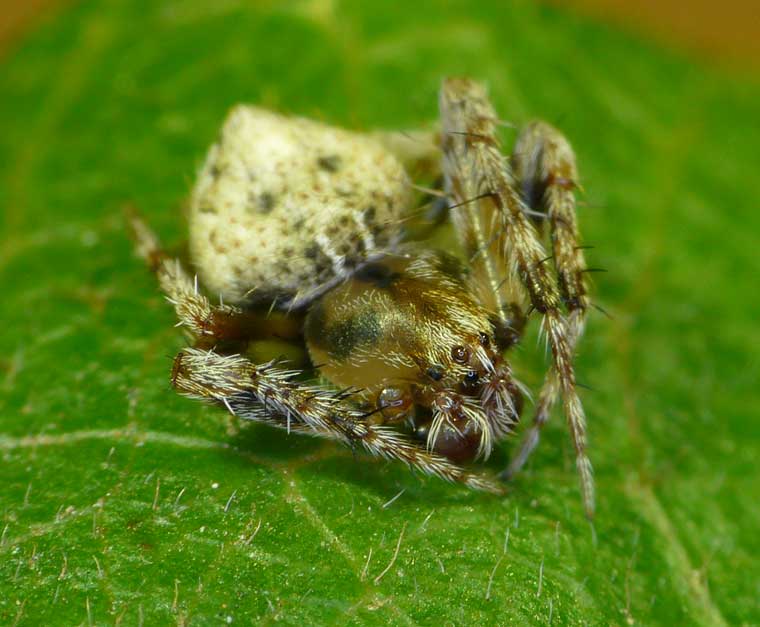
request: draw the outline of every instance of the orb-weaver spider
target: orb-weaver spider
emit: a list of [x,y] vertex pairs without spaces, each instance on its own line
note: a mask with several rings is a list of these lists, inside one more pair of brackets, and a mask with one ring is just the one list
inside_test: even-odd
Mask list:
[[[586,513],[593,515],[594,493],[591,465],[586,454],[585,416],[576,391],[573,356],[589,304],[575,213],[576,164],[571,146],[555,128],[538,121],[520,131],[511,159],[503,155],[497,133],[498,119],[480,82],[454,78],[444,80],[440,94],[441,125],[437,132],[414,137],[385,134],[360,134],[243,105],[233,109],[209,152],[192,195],[190,209],[190,252],[197,275],[194,280],[177,261],[168,257],[144,222],[133,213],[131,220],[139,254],[148,261],[194,344],[176,356],[170,380],[179,393],[223,406],[233,414],[293,431],[335,439],[471,488],[500,492],[500,483],[460,465],[489,455],[495,443],[511,432],[522,411],[522,392],[503,353],[519,341],[530,313],[538,312],[553,357],[525,441],[502,478],[515,474],[533,450],[556,398],[561,397],[575,449]],[[469,262],[404,241],[404,217],[412,205],[413,189],[406,165],[428,159],[438,167],[449,214]],[[261,307],[306,313],[300,330],[323,383],[304,382],[300,372],[275,361],[256,365],[244,355],[248,340],[270,332]],[[208,292],[221,295],[216,307],[198,290],[198,276]],[[541,240],[547,230],[553,254],[547,254]]]

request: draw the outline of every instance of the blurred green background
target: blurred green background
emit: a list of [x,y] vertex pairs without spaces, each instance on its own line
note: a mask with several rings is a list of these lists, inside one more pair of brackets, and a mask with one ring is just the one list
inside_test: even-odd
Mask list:
[[[309,624],[756,624],[760,622],[758,426],[758,227],[757,194],[760,87],[753,76],[724,72],[577,14],[524,1],[381,3],[330,2],[141,2],[117,0],[64,5],[7,49],[0,70],[0,284],[5,288],[0,304],[0,621],[4,624],[244,624],[252,621]],[[592,265],[610,269],[596,281],[596,299],[613,317],[592,316],[578,365],[590,427],[591,452],[599,488],[599,510],[593,528],[583,518],[569,439],[558,415],[528,468],[504,499],[474,494],[334,446],[229,420],[223,413],[176,397],[167,384],[171,356],[183,345],[168,307],[130,248],[119,208],[132,200],[167,240],[178,245],[184,235],[180,209],[206,148],[231,104],[244,100],[358,129],[413,127],[435,119],[437,84],[447,74],[468,74],[487,81],[501,117],[518,124],[539,116],[562,127],[577,149],[585,192],[580,218]],[[513,357],[521,378],[536,389],[545,357],[530,337]],[[498,471],[515,443],[510,440],[488,466]]]

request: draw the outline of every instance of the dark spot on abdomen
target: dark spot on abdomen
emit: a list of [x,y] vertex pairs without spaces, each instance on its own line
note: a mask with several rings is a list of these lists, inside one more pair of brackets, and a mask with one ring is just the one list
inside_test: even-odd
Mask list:
[[268,192],[264,192],[258,196],[257,206],[260,213],[270,213],[275,206],[276,202],[275,198],[272,193]]
[[338,155],[331,155],[318,158],[317,163],[320,169],[333,173],[338,171],[341,166],[341,157]]

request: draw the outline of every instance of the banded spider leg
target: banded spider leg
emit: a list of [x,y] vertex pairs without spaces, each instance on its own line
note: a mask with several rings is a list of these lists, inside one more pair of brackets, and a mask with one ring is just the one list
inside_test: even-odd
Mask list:
[[[555,375],[575,450],[584,506],[587,516],[592,517],[594,510],[594,484],[591,464],[586,453],[586,431],[584,410],[577,393],[573,361],[574,348],[582,322],[577,322],[574,330],[563,315],[563,289],[546,261],[552,257],[547,256],[509,162],[503,153],[497,131],[498,119],[483,85],[472,80],[454,78],[443,81],[440,98],[444,181],[456,208],[453,218],[465,247],[474,254],[474,279],[480,282],[479,297],[500,318],[507,336],[520,333],[526,302],[543,316],[542,327],[551,349],[553,364],[542,397],[552,399],[555,395],[551,382]],[[553,201],[555,212],[553,239],[560,252],[555,261],[562,281],[576,277],[578,254],[573,238],[566,237],[567,205]],[[575,180],[574,171],[557,170],[547,190],[548,197],[560,196],[563,203],[568,199],[558,193],[573,187]],[[537,159],[541,167],[551,167],[551,151],[547,151],[547,159]],[[565,263],[567,246],[574,250],[572,263]],[[577,235],[574,218],[569,228]],[[530,432],[537,436],[539,426]]]

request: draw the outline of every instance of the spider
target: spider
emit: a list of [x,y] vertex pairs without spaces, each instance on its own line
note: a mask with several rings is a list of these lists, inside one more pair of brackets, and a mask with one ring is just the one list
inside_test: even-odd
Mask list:
[[[464,78],[443,79],[440,94],[440,129],[424,135],[360,134],[242,104],[232,109],[208,154],[191,196],[189,212],[189,251],[196,273],[194,278],[163,250],[156,236],[134,212],[129,215],[137,252],[150,266],[193,344],[175,357],[170,382],[180,394],[224,407],[235,416],[296,432],[330,438],[474,489],[502,493],[504,484],[469,467],[476,458],[488,458],[495,444],[513,431],[522,411],[524,387],[516,380],[504,353],[520,341],[530,314],[538,313],[552,357],[525,439],[500,479],[511,478],[524,464],[536,445],[553,405],[560,397],[574,445],[584,507],[589,518],[594,512],[594,484],[586,447],[585,416],[576,390],[573,356],[590,305],[575,212],[576,164],[571,146],[559,131],[542,121],[529,124],[519,133],[511,158],[503,154],[497,132],[500,123],[482,83]],[[468,261],[403,240],[415,189],[408,172],[424,161],[437,170],[444,201]],[[245,353],[251,339],[288,333],[288,318],[268,317],[267,309],[301,314],[295,335],[303,339],[319,382],[279,360],[256,364]],[[220,295],[220,305],[213,305],[198,287],[199,278],[208,292]],[[542,243],[547,230],[552,253],[548,255]]]

